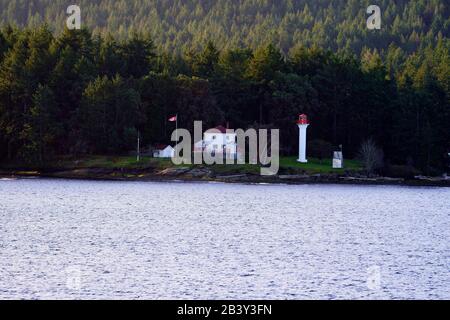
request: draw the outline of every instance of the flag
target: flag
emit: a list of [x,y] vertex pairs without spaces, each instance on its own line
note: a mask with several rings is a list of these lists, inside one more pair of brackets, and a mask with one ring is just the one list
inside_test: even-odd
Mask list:
[[167,121],[172,122],[176,122],[177,120],[177,116],[173,116],[175,117],[172,117]]

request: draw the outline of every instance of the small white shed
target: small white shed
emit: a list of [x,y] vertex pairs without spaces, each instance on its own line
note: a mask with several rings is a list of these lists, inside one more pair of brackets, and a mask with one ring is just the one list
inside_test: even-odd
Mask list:
[[340,151],[335,151],[333,155],[333,160],[332,165],[333,169],[343,169],[344,167],[344,162],[343,153]]
[[175,150],[172,146],[168,145],[160,145],[156,146],[153,153],[153,157],[156,158],[173,158],[175,154]]

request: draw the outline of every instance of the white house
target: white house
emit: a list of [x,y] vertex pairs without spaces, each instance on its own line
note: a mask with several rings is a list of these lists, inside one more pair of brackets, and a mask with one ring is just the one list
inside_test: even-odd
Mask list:
[[172,146],[168,145],[157,145],[154,150],[153,153],[153,157],[156,158],[173,158],[175,155],[175,150]]
[[233,130],[229,129],[228,133],[226,128],[222,126],[217,127],[212,129],[207,130],[204,134],[203,140],[199,141],[195,143],[194,148],[195,152],[206,152],[212,154],[212,155],[223,154],[225,158],[236,159],[239,155],[237,144],[237,137]]

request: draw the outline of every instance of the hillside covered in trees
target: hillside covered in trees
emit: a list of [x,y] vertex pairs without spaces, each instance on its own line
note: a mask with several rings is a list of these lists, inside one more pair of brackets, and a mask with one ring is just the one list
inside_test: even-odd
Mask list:
[[[307,113],[311,119],[310,137],[318,146],[343,145],[347,157],[355,157],[362,142],[371,138],[384,150],[386,164],[414,166],[429,174],[443,173],[450,149],[450,42],[448,38],[448,10],[441,1],[394,1],[385,1],[399,30],[365,31],[365,6],[361,10],[361,1],[343,1],[338,11],[351,10],[346,13],[332,14],[330,4],[341,1],[278,1],[284,5],[275,6],[275,1],[86,1],[87,21],[95,31],[112,30],[114,35],[98,35],[89,28],[77,31],[59,30],[59,22],[39,25],[38,12],[50,19],[58,12],[55,22],[65,17],[65,1],[0,1],[2,21],[31,24],[29,28],[6,25],[0,30],[0,161],[44,162],[60,156],[78,156],[86,154],[122,154],[134,149],[138,130],[142,136],[143,145],[168,142],[173,127],[166,119],[179,113],[180,127],[191,128],[194,120],[203,120],[208,127],[229,122],[233,128],[281,128],[281,145],[283,154],[295,154],[298,134],[295,122],[298,113]],[[307,10],[313,19],[294,20],[285,42],[278,38],[279,28],[271,24],[283,18],[288,6],[301,15]],[[164,33],[151,18],[144,19],[146,8],[161,15],[160,23],[167,24]],[[322,29],[326,19],[340,21],[341,27]],[[104,18],[99,25],[92,25],[96,13]],[[240,28],[227,24],[237,19],[243,23]],[[25,3],[31,4],[26,11],[19,11]],[[294,38],[297,31],[308,36]],[[141,16],[144,25],[134,24]],[[223,33],[213,28],[221,24]],[[193,3],[202,3],[203,11],[198,6]]]
[[[67,7],[72,4],[80,5],[82,15],[82,24],[97,34],[113,33],[118,40],[126,39],[136,31],[149,33],[158,48],[165,50],[183,52],[190,49],[199,50],[205,42],[210,40],[216,43],[220,49],[247,47],[254,49],[262,45],[273,43],[286,54],[297,46],[317,46],[335,51],[346,50],[360,54],[364,47],[375,48],[386,51],[391,44],[409,53],[431,44],[435,44],[439,36],[448,37],[450,30],[450,10],[448,1],[438,0],[253,0],[81,0],[76,1],[64,0],[0,0],[0,25],[13,24],[23,27],[36,27],[47,21],[54,32],[61,33],[65,25]],[[366,27],[367,14],[365,9],[372,4],[380,5],[382,12],[382,29],[378,32],[371,32]]]

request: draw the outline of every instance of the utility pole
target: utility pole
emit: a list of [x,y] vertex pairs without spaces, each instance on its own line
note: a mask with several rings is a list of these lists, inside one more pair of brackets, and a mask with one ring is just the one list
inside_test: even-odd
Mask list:
[[138,130],[137,135],[137,162],[140,162],[140,133]]

